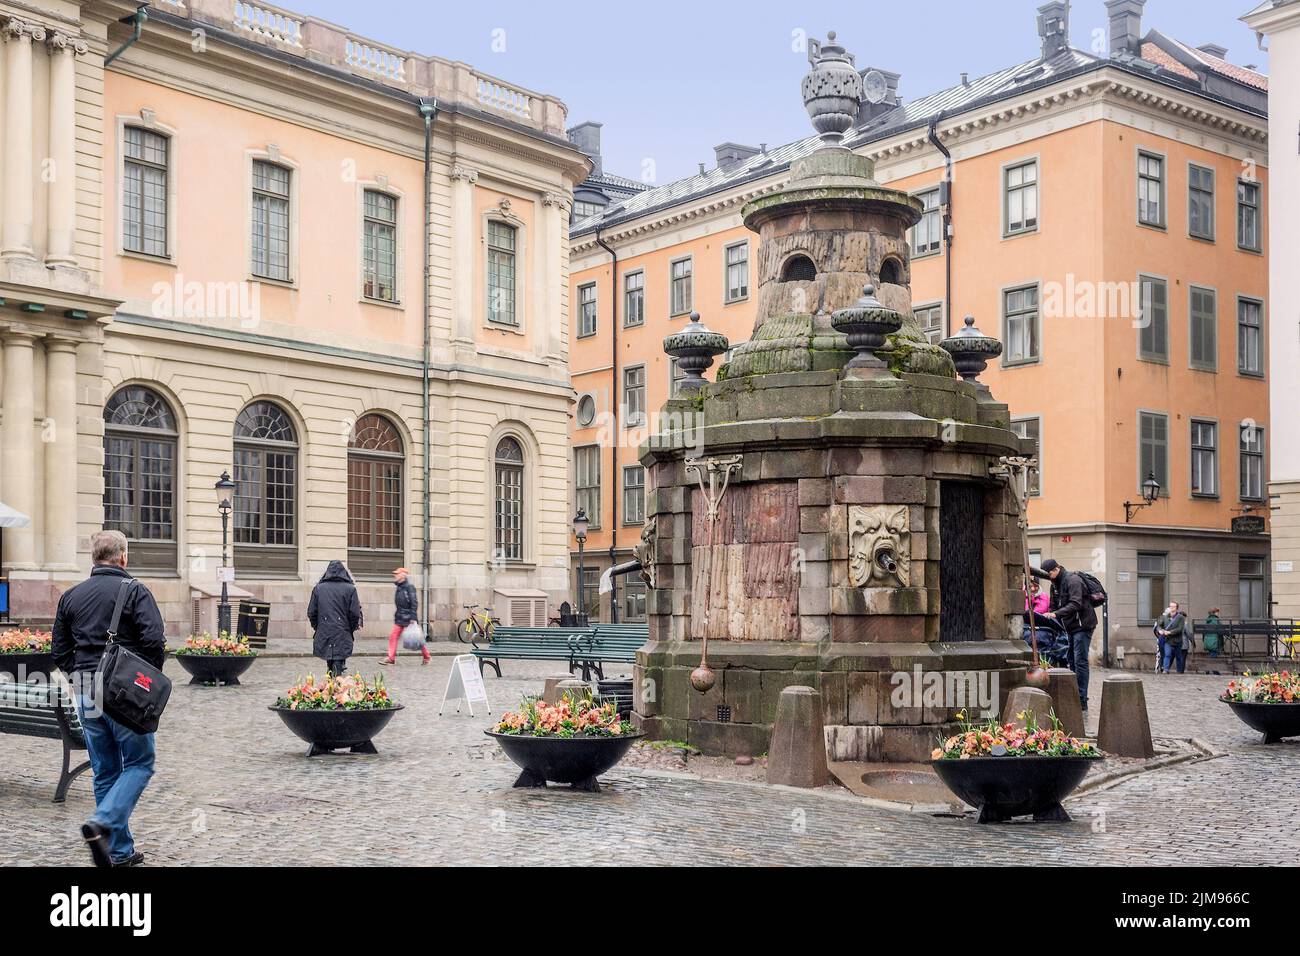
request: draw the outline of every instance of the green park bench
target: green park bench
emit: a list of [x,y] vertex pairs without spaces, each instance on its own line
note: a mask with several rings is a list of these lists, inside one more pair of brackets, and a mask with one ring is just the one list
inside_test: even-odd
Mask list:
[[56,680],[20,684],[12,681],[0,682],[0,733],[60,740],[63,746],[62,767],[53,802],[65,802],[67,792],[74,779],[91,767],[88,760],[73,768],[70,760],[74,750],[86,750],[87,746],[78,714],[68,691]]
[[648,640],[648,624],[643,623],[609,624],[602,623],[594,625],[589,635],[576,635],[570,640],[573,647],[573,660],[582,670],[584,680],[590,680],[593,670],[599,679],[604,680],[603,665],[607,663],[634,663],[636,653]]
[[590,633],[591,627],[516,627],[493,624],[487,644],[480,645],[477,640],[471,652],[478,660],[481,674],[485,665],[494,667],[497,676],[501,677],[500,660],[545,660],[563,661],[571,674],[575,666],[570,642],[572,638]]

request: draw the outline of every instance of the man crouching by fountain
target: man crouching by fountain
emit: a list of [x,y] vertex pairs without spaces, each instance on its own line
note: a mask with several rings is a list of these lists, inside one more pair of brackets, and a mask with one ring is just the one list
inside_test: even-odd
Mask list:
[[119,530],[97,531],[91,538],[93,568],[89,578],[66,591],[60,598],[53,627],[52,652],[56,665],[70,678],[94,776],[95,812],[81,829],[96,866],[133,866],[142,863],[145,855],[135,849],[128,820],[154,772],[155,749],[154,734],[139,734],[108,717],[95,702],[93,680],[105,647],[120,589],[128,582],[115,641],[161,669],[165,655],[164,627],[159,608],[151,592],[127,573],[127,540]]
[[1091,640],[1097,624],[1097,616],[1089,599],[1085,582],[1079,574],[1069,571],[1052,558],[1044,561],[1041,569],[1031,569],[1032,576],[1051,579],[1051,609],[1044,617],[1058,621],[1069,635],[1070,668],[1075,672],[1079,690],[1082,710],[1086,713],[1088,705],[1089,653]]

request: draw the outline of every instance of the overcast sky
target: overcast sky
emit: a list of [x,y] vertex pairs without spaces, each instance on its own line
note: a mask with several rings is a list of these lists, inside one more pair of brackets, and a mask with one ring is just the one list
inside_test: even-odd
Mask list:
[[[799,35],[822,38],[833,29],[861,68],[870,65],[901,73],[900,92],[907,101],[958,82],[963,70],[976,77],[1037,56],[1036,10],[1041,0],[828,0],[720,2],[667,0],[645,3],[484,0],[454,3],[407,0],[281,0],[284,7],[331,21],[386,44],[466,62],[515,84],[559,96],[569,107],[569,126],[587,120],[601,121],[605,170],[662,183],[695,173],[699,162],[713,166],[713,146],[724,141],[776,146],[811,133],[799,94],[799,81],[808,67],[805,53],[793,50]],[[1228,60],[1267,70],[1267,55],[1257,48],[1254,34],[1237,19],[1255,5],[1254,0],[1148,0],[1142,32],[1154,27],[1193,46],[1213,42],[1228,47]],[[1071,35],[1073,46],[1087,50],[1107,24],[1104,0],[1072,0]]]

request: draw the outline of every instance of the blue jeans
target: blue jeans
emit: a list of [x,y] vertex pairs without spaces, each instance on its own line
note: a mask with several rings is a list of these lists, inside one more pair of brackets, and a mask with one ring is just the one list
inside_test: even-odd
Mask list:
[[1176,660],[1178,673],[1184,673],[1185,669],[1187,653],[1186,647],[1182,644],[1176,645],[1172,643],[1165,642],[1163,664],[1166,673],[1170,673],[1173,665]]
[[154,772],[155,743],[153,734],[138,734],[119,724],[97,709],[90,699],[78,694],[77,703],[94,777],[93,784],[96,806],[95,812],[90,819],[104,827],[109,833],[109,854],[113,862],[123,862],[135,853],[134,841],[128,825],[130,816]]
[[1081,629],[1069,632],[1071,657],[1070,668],[1075,672],[1080,695],[1081,705],[1086,711],[1088,704],[1088,686],[1090,670],[1089,659],[1089,652],[1093,631]]

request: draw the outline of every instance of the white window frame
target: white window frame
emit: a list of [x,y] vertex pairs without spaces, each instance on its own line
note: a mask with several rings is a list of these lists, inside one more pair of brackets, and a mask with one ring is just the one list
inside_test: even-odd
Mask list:
[[[689,316],[694,309],[694,282],[693,254],[674,258],[669,263],[669,278],[668,301],[670,318],[685,315]],[[674,290],[675,282],[679,280],[673,274],[674,267],[684,262],[690,265],[689,274],[685,277],[688,281],[690,286],[689,300],[684,310],[675,310],[674,305]]]
[[[636,268],[623,273],[621,294],[623,298],[623,328],[638,328],[645,325],[645,305],[646,281],[644,268]],[[630,291],[640,291],[640,310],[638,319],[635,323],[629,321],[630,312],[628,305]],[[640,276],[640,287],[636,290],[628,290],[628,279],[635,276]]]
[[[157,121],[152,110],[144,109],[140,113],[116,115],[117,154],[116,158],[117,194],[117,214],[116,218],[117,254],[158,264],[176,266],[179,252],[179,233],[178,229],[179,211],[179,168],[177,150],[178,133],[175,128]],[[126,249],[124,227],[126,162],[125,151],[125,131],[128,126],[137,127],[167,138],[166,251],[164,256]]]
[[[1263,242],[1263,196],[1262,183],[1258,180],[1251,180],[1239,178],[1237,182],[1238,191],[1236,197],[1236,220],[1235,225],[1237,236],[1237,247],[1244,251],[1258,253],[1262,252]],[[1254,245],[1246,245],[1242,243],[1241,228],[1241,212],[1243,208],[1253,208],[1255,215],[1255,235],[1256,241]],[[1242,186],[1254,189],[1256,198],[1253,204],[1244,203],[1241,198],[1240,191]]]
[[[1139,225],[1161,230],[1167,230],[1168,190],[1168,161],[1165,153],[1143,147],[1137,147],[1135,163],[1136,183],[1136,209],[1137,221]],[[1157,160],[1160,164],[1159,191],[1159,220],[1154,222],[1142,218],[1142,183],[1152,177],[1142,175],[1141,162],[1143,158]]]
[[[1040,157],[1036,155],[1021,158],[1003,165],[1000,170],[1000,180],[999,184],[1001,204],[1002,238],[1008,239],[1039,232],[1043,217],[1042,174]],[[1010,196],[1013,188],[1017,190],[1034,189],[1036,212],[1033,225],[1011,230],[1009,216]],[[1032,187],[1026,186],[1008,187],[1008,176],[1012,170],[1033,165],[1036,175]]]
[[[941,186],[937,184],[913,192],[911,196],[925,204],[929,196],[934,195],[934,205],[923,209],[921,220],[908,230],[908,243],[911,259],[918,259],[942,254],[943,248],[943,214],[941,202]],[[921,225],[929,221],[933,216],[934,233],[933,248],[921,249],[916,244],[917,232]]]
[[[403,192],[378,181],[359,181],[357,194],[358,212],[357,222],[358,250],[358,300],[366,304],[399,309],[403,308],[403,294],[405,271],[404,245],[403,241],[405,217],[405,197]],[[389,300],[365,295],[365,198],[367,191],[387,195],[395,201],[395,220],[393,224],[395,241],[394,254],[394,300]]]
[[[245,166],[246,178],[244,194],[245,221],[244,226],[244,260],[248,281],[295,289],[300,288],[301,274],[299,252],[301,203],[300,198],[301,164],[284,155],[277,149],[245,150]],[[289,255],[288,268],[290,279],[284,280],[253,273],[252,250],[253,198],[254,180],[253,173],[255,160],[283,167],[289,171]]]
[[[595,280],[578,285],[577,308],[577,339],[594,337],[599,331],[599,317],[598,288]],[[592,324],[591,331],[584,331],[583,326],[585,308],[589,303],[592,307]],[[591,291],[591,302],[584,301],[583,297],[587,290]]]
[[[1003,368],[1013,368],[1037,364],[1043,361],[1041,280],[1033,280],[1028,282],[1018,283],[1003,287],[1000,291],[1000,303],[1002,342],[1009,344],[1010,340],[1009,330],[1008,297],[1011,293],[1033,289],[1036,294],[1036,306],[1034,312],[1033,342],[1036,348],[1035,354],[1027,358],[1011,359],[1009,347],[1004,352],[1001,364]],[[1022,311],[1018,315],[1027,314]]]
[[[724,306],[748,300],[750,295],[751,279],[749,244],[748,238],[738,241],[724,244],[722,257],[723,267],[723,282]],[[729,252],[733,249],[744,247],[746,252],[743,262],[745,270],[745,293],[733,297],[731,293],[730,272],[733,264],[728,261]]]
[[[1266,313],[1264,300],[1258,297],[1238,294],[1236,298],[1236,331],[1237,374],[1242,377],[1262,380],[1265,376],[1267,340],[1266,335]],[[1259,318],[1258,333],[1256,337],[1258,344],[1258,370],[1248,370],[1243,367],[1241,345],[1242,303],[1250,303],[1258,307]]]
[[[1238,500],[1246,502],[1262,502],[1266,500],[1268,492],[1266,431],[1263,426],[1252,424],[1240,423],[1238,429]],[[1246,471],[1245,464],[1248,458],[1258,459],[1258,473],[1259,495],[1246,495],[1245,490]],[[1259,448],[1257,452],[1247,450],[1245,438],[1247,429],[1252,429],[1257,436]]]
[[[1219,499],[1221,494],[1220,442],[1220,430],[1218,420],[1199,416],[1192,416],[1189,421],[1189,496],[1195,499]],[[1211,455],[1213,463],[1213,491],[1196,490],[1196,464],[1198,452],[1207,452]],[[1211,427],[1213,431],[1213,443],[1210,447],[1196,442],[1196,429],[1198,425]]]
[[[623,466],[622,473],[621,492],[622,496],[621,509],[621,524],[625,526],[637,526],[645,524],[645,514],[646,474],[644,466],[638,464]],[[634,520],[629,519],[627,506],[629,490],[639,488],[640,493],[640,517]],[[640,472],[641,480],[639,485],[628,486],[628,475],[634,471]]]
[[[646,424],[648,412],[648,406],[646,364],[640,363],[623,367],[620,378],[621,392],[621,403],[623,411],[623,424],[625,428],[641,427]],[[628,383],[628,372],[641,371],[639,388],[642,408],[637,412],[631,411],[628,401],[629,392]]]

